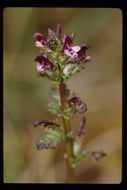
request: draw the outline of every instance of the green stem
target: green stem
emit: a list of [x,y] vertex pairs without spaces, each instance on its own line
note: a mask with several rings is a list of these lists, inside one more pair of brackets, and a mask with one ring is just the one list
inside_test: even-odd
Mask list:
[[[70,139],[72,140],[68,140],[70,141],[66,143],[67,157],[67,183],[73,183],[75,182],[74,169],[73,167],[72,169],[72,165],[73,151],[73,139]],[[65,90],[65,86],[63,82],[61,82],[59,86],[59,90],[61,103],[61,107],[63,111],[64,111],[64,110],[66,106]],[[63,126],[64,124],[65,135],[69,133],[71,131],[70,124],[70,120],[68,120],[63,117]]]

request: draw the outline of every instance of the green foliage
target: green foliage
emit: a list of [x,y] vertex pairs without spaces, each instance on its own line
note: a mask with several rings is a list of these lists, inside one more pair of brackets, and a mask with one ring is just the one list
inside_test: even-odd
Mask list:
[[48,110],[52,113],[59,113],[57,112],[61,111],[61,106],[56,102],[52,102],[54,101],[48,103],[48,107],[49,109]]
[[51,96],[53,100],[49,101],[48,106],[48,111],[49,111],[54,114],[57,114],[62,112],[60,102],[60,97],[58,93],[54,93],[54,91],[51,95]]
[[37,148],[38,150],[52,148],[50,149],[55,148],[56,148],[58,144],[62,142],[61,137],[63,136],[55,130],[51,129],[48,129],[48,132],[43,133],[39,138],[36,143]]
[[65,135],[64,132],[64,130],[62,126],[58,127],[60,128],[56,127],[56,128],[54,127],[53,129],[49,128],[48,127],[47,131],[43,132],[41,136],[38,139],[36,143],[37,148],[38,150],[52,148],[50,149],[55,148],[56,148],[58,144],[60,144],[62,141],[67,143],[71,140],[70,139],[74,138],[73,131],[72,131]]
[[64,119],[69,120],[70,118],[66,113],[62,112],[63,113],[58,113],[59,118],[60,117],[63,117]]
[[102,151],[94,151],[92,152],[85,150],[84,151],[74,156],[74,158],[72,160],[72,167],[75,168],[79,162],[80,161],[86,158],[98,160],[102,157],[107,155],[106,154],[106,153]]
[[49,58],[54,61],[55,60],[57,59],[58,53],[54,51],[53,51],[49,54]]

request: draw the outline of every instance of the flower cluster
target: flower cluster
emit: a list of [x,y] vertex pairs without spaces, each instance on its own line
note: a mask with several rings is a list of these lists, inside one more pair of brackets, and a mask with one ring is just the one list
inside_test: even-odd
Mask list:
[[35,45],[40,51],[40,55],[36,56],[34,60],[36,62],[37,62],[36,66],[38,73],[39,71],[38,76],[43,77],[45,77],[53,81],[58,83],[63,80],[64,82],[68,79],[75,73],[78,71],[80,71],[83,65],[90,60],[91,56],[86,56],[86,50],[90,48],[89,44],[84,44],[80,46],[79,45],[75,46],[73,46],[73,42],[75,35],[74,31],[71,35],[62,34],[61,30],[61,26],[62,25],[58,24],[56,30],[56,32],[49,28],[48,29],[48,38],[47,38],[43,35],[39,33],[34,33],[34,38],[36,39],[35,44]]

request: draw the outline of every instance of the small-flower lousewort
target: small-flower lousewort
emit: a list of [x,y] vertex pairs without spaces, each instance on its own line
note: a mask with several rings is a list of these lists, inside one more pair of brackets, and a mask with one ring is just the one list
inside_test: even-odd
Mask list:
[[[50,121],[42,119],[34,123],[34,127],[42,126],[42,133],[36,142],[36,146],[38,150],[47,149],[52,149],[56,148],[58,144],[62,143],[62,142],[66,144],[66,150],[67,170],[67,183],[74,183],[75,181],[74,171],[79,161],[85,158],[89,158],[97,160],[106,155],[103,151],[95,151],[93,152],[86,150],[81,151],[83,142],[84,142],[86,117],[85,118],[84,114],[87,110],[87,106],[75,93],[71,93],[66,84],[67,80],[72,76],[84,69],[86,63],[90,61],[91,57],[86,55],[86,50],[90,49],[90,45],[86,44],[73,46],[73,41],[76,33],[68,34],[63,34],[61,30],[61,26],[62,25],[58,24],[55,32],[52,29],[48,28],[48,36],[47,38],[39,32],[34,34],[35,41],[35,45],[39,50],[39,54],[34,59],[35,63],[36,61],[37,76],[48,79],[48,80],[52,81],[53,85],[51,89],[52,91],[52,95],[51,99],[48,103],[48,109],[52,114],[56,114],[57,121]],[[76,113],[80,113],[82,116],[81,121],[78,128],[76,132],[70,125],[70,120]],[[62,120],[62,125],[59,121],[60,116]]]

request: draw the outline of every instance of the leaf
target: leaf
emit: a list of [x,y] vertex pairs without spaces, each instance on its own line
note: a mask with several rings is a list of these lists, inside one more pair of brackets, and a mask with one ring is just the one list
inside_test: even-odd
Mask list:
[[60,100],[60,95],[57,93],[53,93],[52,95],[52,99],[53,98],[58,101],[59,104]]
[[59,113],[58,115],[59,117],[63,117],[64,119],[69,120],[71,118],[65,113]]
[[53,113],[57,113],[62,110],[61,109],[60,105],[56,102],[49,102],[48,105],[49,109],[48,110]]
[[89,152],[86,150],[81,153],[77,155],[76,154],[75,161],[79,161],[87,157],[89,158],[93,156],[93,153],[91,152]]
[[53,82],[56,86],[57,88],[59,86],[60,82],[58,81],[53,81]]
[[84,151],[79,154],[75,155],[75,157],[73,161],[75,162],[79,162],[79,161],[84,159],[85,158],[92,158],[96,160],[98,160],[104,156],[106,156],[106,153],[102,151],[95,151],[91,152],[86,150]]
[[39,138],[36,143],[37,149],[39,150],[51,148],[51,149],[56,148],[58,144],[62,142],[61,137],[63,136],[54,130],[50,130],[52,129],[48,130],[48,132],[43,133]]

